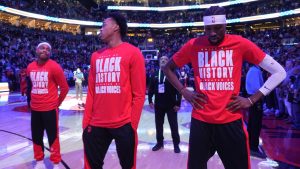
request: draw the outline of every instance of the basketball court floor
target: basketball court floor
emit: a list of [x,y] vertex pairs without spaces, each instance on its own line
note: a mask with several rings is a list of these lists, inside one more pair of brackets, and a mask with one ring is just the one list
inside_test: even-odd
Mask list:
[[[34,167],[34,163],[30,128],[30,113],[27,108],[27,104],[25,99],[21,97],[20,93],[0,93],[0,169],[30,169]],[[138,129],[139,141],[137,159],[137,169],[186,169],[187,158],[191,106],[184,99],[178,115],[179,131],[181,139],[180,147],[182,151],[178,154],[174,154],[172,141],[169,126],[166,118],[165,121],[164,131],[165,141],[165,148],[153,153],[151,149],[156,144],[155,134],[154,111],[150,108],[146,99]],[[293,167],[292,169],[300,167],[300,131],[291,129],[281,120],[277,120],[273,117],[264,117],[264,126],[261,134],[262,138],[261,143],[268,157],[267,159],[260,159],[255,157],[251,157],[251,164],[253,169],[265,169]],[[59,119],[59,125],[62,159],[61,168],[82,169],[83,165],[82,123],[83,107],[78,107],[75,97],[74,90],[71,90],[60,108]],[[109,149],[105,160],[104,169],[121,169],[118,161],[118,157],[113,143]],[[220,169],[224,168],[217,154],[215,154],[208,162],[208,169]],[[49,159],[49,151],[45,149],[45,162],[48,169],[52,169],[53,167]],[[48,147],[47,138],[44,137],[45,146]]]

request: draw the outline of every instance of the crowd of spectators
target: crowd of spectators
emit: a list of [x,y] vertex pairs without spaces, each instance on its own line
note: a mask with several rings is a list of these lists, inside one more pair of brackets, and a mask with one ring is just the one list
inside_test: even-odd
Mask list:
[[[100,7],[104,7],[105,8],[108,6],[146,6],[155,7],[174,6],[191,5],[210,4],[224,2],[229,1],[227,0],[201,0],[199,3],[199,0],[185,1],[183,0],[182,2],[168,1],[145,1],[147,2],[137,1],[135,0],[127,2],[121,1],[105,1],[101,0],[96,4]],[[0,0],[1,3],[4,4],[11,6],[23,7],[31,3],[38,3],[37,0]],[[58,0],[49,0],[53,2],[48,2],[50,3],[54,2],[59,4],[62,3]],[[67,0],[67,3],[73,3],[73,1]]]
[[[109,2],[103,3],[97,8],[94,7],[90,9],[85,8],[79,1],[69,0],[62,1],[58,0],[42,1],[34,1],[34,2],[23,0],[14,1],[10,0],[0,0],[0,5],[5,5],[23,10],[46,15],[56,17],[82,20],[101,21],[103,20],[107,13],[106,5],[113,5],[113,2]],[[121,12],[127,16],[129,22],[142,23],[170,23],[193,22],[197,22],[202,21],[202,15],[203,9],[197,9],[195,10],[188,10],[160,12],[154,11],[123,11]],[[296,1],[290,0],[264,0],[260,1],[254,1],[254,2],[238,4],[225,7],[228,13],[227,18],[233,19],[236,18],[272,13],[285,11],[298,8],[300,7],[300,3]],[[131,3],[127,3],[126,5],[134,5]],[[118,4],[120,5],[124,5],[126,4]],[[162,7],[162,4],[158,5]]]
[[88,9],[81,5],[79,1],[75,0],[66,0],[62,1],[58,0],[36,0],[32,1],[26,0],[0,0],[0,5],[3,5],[22,10],[26,11],[40,14],[54,17],[65,18],[73,19],[86,20],[87,18],[91,18],[93,17],[89,11]]

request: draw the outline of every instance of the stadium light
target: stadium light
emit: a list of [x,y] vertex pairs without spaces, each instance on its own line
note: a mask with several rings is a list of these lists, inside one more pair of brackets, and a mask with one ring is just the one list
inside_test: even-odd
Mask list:
[[205,9],[210,7],[211,6],[228,6],[238,4],[252,2],[257,1],[259,0],[236,0],[234,1],[230,1],[218,3],[210,4],[195,5],[181,6],[160,7],[150,7],[132,6],[107,6],[107,9],[110,10],[118,10],[142,11],[160,11],[158,12],[167,11],[183,10],[200,9]]
[[10,13],[17,15],[24,16],[26,17],[38,19],[51,21],[56,22],[66,23],[71,24],[83,25],[94,26],[102,26],[102,22],[98,22],[88,21],[77,20],[61,18],[54,17],[38,14],[33,13],[20,10],[3,6],[0,5],[0,11],[2,11]]

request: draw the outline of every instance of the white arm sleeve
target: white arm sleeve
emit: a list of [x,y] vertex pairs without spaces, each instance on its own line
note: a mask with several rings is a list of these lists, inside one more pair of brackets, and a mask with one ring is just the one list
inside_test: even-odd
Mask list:
[[264,84],[259,90],[261,92],[266,96],[267,95],[283,81],[286,77],[286,72],[282,66],[270,56],[268,55],[266,55],[262,62],[259,65],[260,67],[270,73],[271,75]]

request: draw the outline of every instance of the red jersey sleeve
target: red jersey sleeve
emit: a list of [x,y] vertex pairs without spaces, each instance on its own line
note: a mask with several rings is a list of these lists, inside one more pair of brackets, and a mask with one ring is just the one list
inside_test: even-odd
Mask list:
[[179,51],[174,54],[172,58],[175,63],[178,67],[181,67],[190,62],[190,56],[192,45],[191,45],[193,40],[195,39],[193,39],[191,40],[184,45]]
[[266,54],[255,44],[249,40],[244,38],[243,37],[243,41],[241,49],[243,50],[243,59],[253,64],[258,65],[264,58]]
[[133,129],[137,129],[141,114],[145,99],[146,85],[146,78],[145,65],[144,58],[139,49],[136,48],[136,51],[134,55],[131,60],[130,67],[130,80],[133,100],[132,98],[132,107],[131,122]]
[[60,90],[58,106],[59,107],[65,98],[69,90],[69,88],[66,78],[65,78],[63,70],[59,64],[58,63],[54,71],[54,79],[56,83],[57,83],[60,88]]
[[88,89],[86,102],[82,125],[83,129],[84,129],[88,126],[91,119],[93,103],[93,99],[95,94],[95,67],[94,63],[95,57],[96,52],[92,55],[90,63],[90,67],[88,79]]

